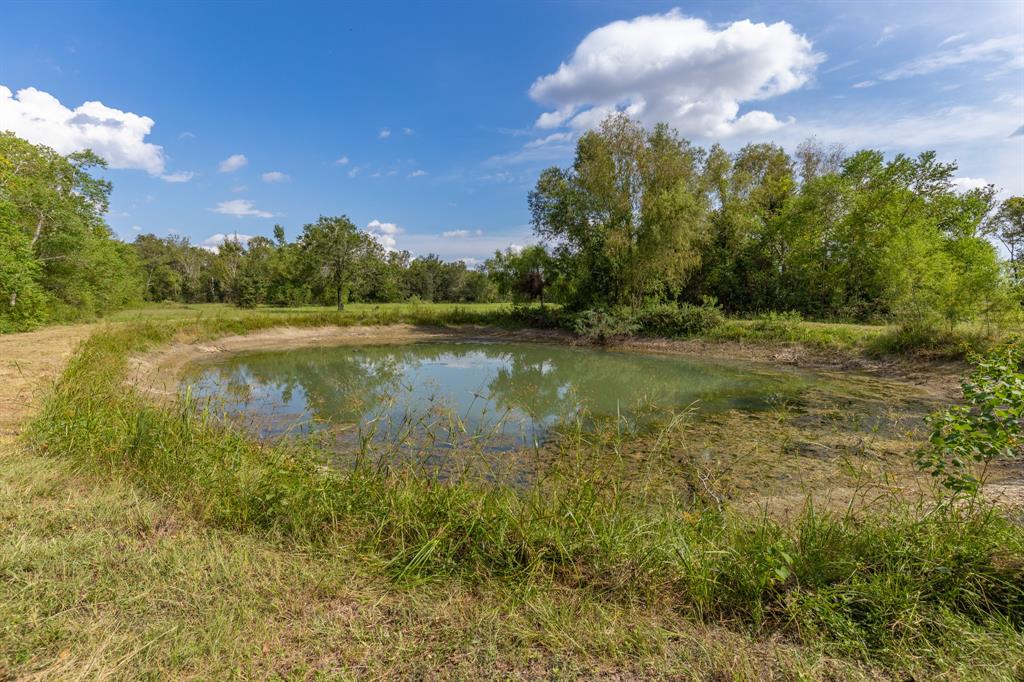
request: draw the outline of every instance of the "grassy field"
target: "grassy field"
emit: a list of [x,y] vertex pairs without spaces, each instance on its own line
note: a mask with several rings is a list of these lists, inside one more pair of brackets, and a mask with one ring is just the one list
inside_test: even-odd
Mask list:
[[[895,488],[865,512],[846,514],[811,508],[785,523],[723,507],[694,489],[668,494],[654,476],[628,482],[613,463],[625,444],[617,431],[569,434],[563,441],[559,469],[535,490],[520,492],[472,481],[440,486],[417,475],[358,470],[350,474],[324,473],[301,444],[264,445],[175,408],[157,408],[123,385],[126,357],[174,338],[199,339],[287,324],[490,323],[502,312],[494,307],[354,306],[342,316],[325,309],[239,311],[218,306],[157,306],[120,314],[82,346],[20,440],[1,442],[0,513],[5,530],[0,558],[0,673],[53,679],[395,677],[446,679],[555,678],[780,679],[1015,679],[1024,674],[1024,533],[1018,523],[987,505],[936,508],[930,499],[908,499]],[[25,356],[69,334],[45,330],[22,337]],[[849,338],[864,338],[875,330],[849,327]],[[670,424],[655,444],[679,437]],[[56,364],[37,370],[42,379]]]

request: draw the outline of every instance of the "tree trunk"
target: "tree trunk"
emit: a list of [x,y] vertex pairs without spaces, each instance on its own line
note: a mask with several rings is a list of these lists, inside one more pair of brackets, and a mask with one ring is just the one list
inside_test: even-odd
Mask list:
[[343,300],[342,291],[343,287],[339,284],[337,287],[337,311],[344,311],[344,304]]

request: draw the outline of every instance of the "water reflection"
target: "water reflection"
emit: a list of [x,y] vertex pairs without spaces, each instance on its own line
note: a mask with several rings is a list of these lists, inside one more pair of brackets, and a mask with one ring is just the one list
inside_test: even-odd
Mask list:
[[387,440],[418,432],[438,438],[431,430],[472,434],[486,440],[489,449],[509,449],[540,443],[553,425],[585,413],[588,418],[631,418],[646,412],[644,406],[676,411],[697,403],[700,411],[711,412],[734,408],[753,410],[763,408],[782,396],[796,396],[804,382],[793,374],[756,372],[735,365],[545,344],[471,343],[426,343],[406,345],[314,348],[238,354],[211,365],[199,366],[187,380],[195,397],[215,399],[229,415],[244,415],[262,437],[327,428]]

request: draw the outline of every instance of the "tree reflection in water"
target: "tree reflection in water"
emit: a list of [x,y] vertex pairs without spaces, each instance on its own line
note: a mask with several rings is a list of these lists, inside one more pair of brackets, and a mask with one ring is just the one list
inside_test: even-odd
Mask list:
[[779,395],[797,396],[805,382],[798,374],[757,372],[741,366],[679,358],[540,344],[467,342],[349,347],[329,347],[237,354],[215,364],[200,366],[186,380],[195,396],[207,399],[231,419],[240,420],[262,437],[277,437],[291,433],[320,435],[340,452],[372,454],[375,464],[414,461],[435,470],[456,450],[470,450],[495,463],[495,453],[536,449],[557,424],[615,418],[637,427],[659,410],[678,411],[696,403],[700,412],[763,408]]

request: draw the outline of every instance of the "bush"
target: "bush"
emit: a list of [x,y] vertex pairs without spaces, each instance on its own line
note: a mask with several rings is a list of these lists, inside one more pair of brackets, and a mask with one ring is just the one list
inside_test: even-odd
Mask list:
[[627,309],[610,310],[598,309],[588,309],[576,315],[573,321],[573,330],[575,334],[587,340],[603,344],[607,343],[615,339],[635,333],[638,327]]
[[770,312],[758,318],[751,327],[757,335],[776,340],[797,341],[800,335],[800,326],[803,320],[801,314],[795,311],[786,312]]
[[917,465],[940,480],[945,487],[955,493],[976,493],[981,482],[971,469],[980,466],[983,470],[992,459],[1014,457],[1024,443],[1024,375],[1021,371],[1024,360],[1024,349],[1016,344],[1008,344],[983,358],[974,356],[975,371],[961,382],[964,403],[926,417],[926,422],[931,429],[929,444],[918,453]]
[[632,312],[631,319],[636,324],[639,334],[656,337],[674,337],[693,336],[706,333],[722,325],[726,317],[714,298],[706,298],[701,305],[685,303],[680,304],[668,303],[646,305]]

